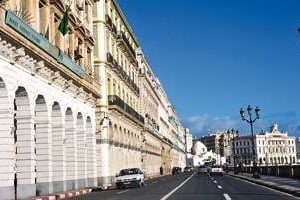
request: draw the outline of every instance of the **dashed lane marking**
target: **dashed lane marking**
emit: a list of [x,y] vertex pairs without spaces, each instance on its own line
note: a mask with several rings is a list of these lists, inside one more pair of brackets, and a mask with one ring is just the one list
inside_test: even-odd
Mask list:
[[218,185],[217,187],[220,189],[222,189],[222,186]]
[[166,200],[167,199],[175,192],[180,188],[188,181],[195,175],[195,173],[193,174],[185,180],[179,185],[170,192],[160,199],[161,200]]
[[117,193],[117,194],[121,194],[129,191],[131,191],[127,189],[127,190],[122,191],[118,192]]
[[157,183],[159,181],[155,180],[157,181],[153,181],[152,183]]
[[223,195],[225,199],[226,200],[231,200],[231,197],[226,193],[223,194]]
[[216,181],[212,181],[217,184],[217,181],[215,180]]

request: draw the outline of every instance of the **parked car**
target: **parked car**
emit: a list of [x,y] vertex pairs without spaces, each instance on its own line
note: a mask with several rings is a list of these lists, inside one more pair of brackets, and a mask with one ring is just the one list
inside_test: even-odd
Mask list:
[[209,173],[211,174],[209,175],[219,175],[223,176],[223,170],[222,166],[217,165],[213,165],[215,166],[212,166]]
[[193,170],[193,168],[191,167],[185,167],[184,170],[185,173],[192,172]]
[[181,168],[179,167],[173,167],[172,170],[172,175],[180,174],[181,170]]
[[128,187],[141,187],[144,183],[144,175],[142,171],[138,168],[131,168],[127,169],[122,169],[119,174],[116,178],[116,185],[118,189]]

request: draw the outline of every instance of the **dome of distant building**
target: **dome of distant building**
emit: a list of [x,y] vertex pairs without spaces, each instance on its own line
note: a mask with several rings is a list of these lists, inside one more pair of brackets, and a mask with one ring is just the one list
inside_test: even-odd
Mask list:
[[207,147],[200,141],[196,141],[198,142],[195,142],[192,148],[192,153],[195,155],[200,155],[206,152],[207,152]]

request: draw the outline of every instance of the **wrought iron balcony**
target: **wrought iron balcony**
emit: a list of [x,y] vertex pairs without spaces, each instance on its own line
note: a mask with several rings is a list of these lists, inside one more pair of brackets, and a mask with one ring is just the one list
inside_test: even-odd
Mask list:
[[109,15],[106,14],[105,19],[106,23],[111,31],[116,35],[117,35],[117,30],[116,26],[112,21],[112,20]]
[[118,34],[118,40],[123,42],[124,44],[127,48],[134,58],[136,58],[136,54],[135,51],[129,42],[129,41],[124,32],[120,31]]
[[136,120],[143,124],[144,124],[144,118],[136,111],[130,106],[124,102],[121,98],[116,95],[109,95],[108,98],[108,104],[111,105],[117,106],[121,111],[126,113]]

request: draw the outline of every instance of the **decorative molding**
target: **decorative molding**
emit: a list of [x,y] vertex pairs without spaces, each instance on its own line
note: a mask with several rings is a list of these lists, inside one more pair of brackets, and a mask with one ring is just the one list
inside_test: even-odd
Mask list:
[[79,87],[74,84],[73,80],[64,78],[59,71],[55,71],[47,65],[45,61],[41,60],[37,61],[32,57],[26,54],[24,47],[17,48],[10,43],[0,37],[0,55],[6,58],[11,65],[17,64],[29,71],[31,75],[40,77],[46,80],[49,84],[53,84],[59,87],[62,91],[70,93],[74,98],[78,98],[85,102],[87,102],[94,106],[95,106],[96,98],[92,94],[85,91],[83,87]]

